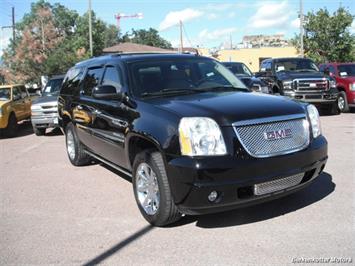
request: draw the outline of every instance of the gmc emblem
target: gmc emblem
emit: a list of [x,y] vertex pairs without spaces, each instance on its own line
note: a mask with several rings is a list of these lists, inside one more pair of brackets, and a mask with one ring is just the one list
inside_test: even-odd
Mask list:
[[292,137],[292,133],[291,129],[280,129],[282,130],[278,130],[272,131],[264,132],[264,138],[269,141],[275,140],[288,138]]

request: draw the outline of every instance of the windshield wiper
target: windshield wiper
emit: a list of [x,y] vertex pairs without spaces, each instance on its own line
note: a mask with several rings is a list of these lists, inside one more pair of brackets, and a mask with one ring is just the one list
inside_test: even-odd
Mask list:
[[194,90],[202,92],[213,91],[220,91],[233,90],[244,91],[248,91],[248,89],[246,88],[240,87],[236,87],[228,85],[219,85],[221,86],[217,86],[205,88],[198,88],[194,89]]
[[178,94],[185,93],[183,94],[190,93],[196,93],[196,90],[194,89],[164,89],[154,92],[145,92],[141,94],[141,97],[159,96],[174,94]]
[[299,72],[318,72],[316,70],[312,69],[297,69],[294,71]]

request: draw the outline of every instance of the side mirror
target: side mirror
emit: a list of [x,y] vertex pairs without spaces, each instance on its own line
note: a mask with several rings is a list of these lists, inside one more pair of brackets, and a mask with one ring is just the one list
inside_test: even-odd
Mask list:
[[121,100],[122,98],[122,94],[117,92],[116,88],[114,86],[110,85],[101,85],[103,86],[96,87],[93,89],[93,93],[92,94],[94,98],[100,99],[104,99]]

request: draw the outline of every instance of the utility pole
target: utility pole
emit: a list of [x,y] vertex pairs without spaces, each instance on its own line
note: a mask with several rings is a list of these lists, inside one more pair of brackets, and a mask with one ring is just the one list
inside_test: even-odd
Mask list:
[[12,7],[12,22],[13,36],[13,42],[15,42],[15,9],[16,8]]
[[88,2],[89,6],[89,38],[90,52],[91,58],[93,55],[93,51],[92,36],[92,25],[91,10],[91,0],[87,0],[90,2]]
[[304,44],[303,40],[304,36],[303,21],[304,21],[303,8],[303,4],[302,0],[300,0],[300,49],[302,59],[304,56]]
[[13,32],[13,42],[15,42],[15,9],[16,8],[12,7],[12,25],[10,26],[2,26],[1,29],[10,28],[12,28]]
[[182,22],[180,19],[179,23],[180,31],[180,53],[183,53],[183,42],[182,27]]

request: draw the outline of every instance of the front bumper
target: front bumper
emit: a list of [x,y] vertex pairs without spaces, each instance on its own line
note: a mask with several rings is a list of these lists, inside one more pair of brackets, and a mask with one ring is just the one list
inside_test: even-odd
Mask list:
[[58,116],[57,114],[52,114],[52,115],[34,116],[31,117],[31,122],[33,127],[38,128],[44,128],[59,127]]
[[284,94],[286,96],[292,98],[296,100],[312,103],[318,103],[331,104],[335,102],[337,100],[338,96],[338,91],[336,90],[331,90],[327,91],[320,92],[314,91],[285,91]]
[[[327,143],[324,137],[320,135],[317,139],[313,140],[307,149],[291,154],[261,159],[253,158],[239,158],[236,156],[226,156],[206,158],[202,158],[180,157],[169,160],[167,164],[167,172],[169,179],[171,189],[175,202],[182,213],[196,215],[223,211],[253,204],[284,196],[304,187],[314,180],[322,172],[327,160]],[[262,183],[290,176],[299,173],[305,173],[301,183],[295,186],[271,193],[260,195],[254,195],[253,189],[255,184]],[[208,195],[213,191],[217,191],[219,196],[216,201],[212,203],[208,199]]]

